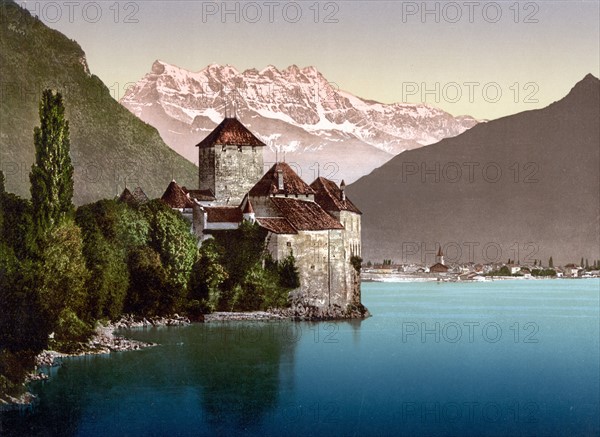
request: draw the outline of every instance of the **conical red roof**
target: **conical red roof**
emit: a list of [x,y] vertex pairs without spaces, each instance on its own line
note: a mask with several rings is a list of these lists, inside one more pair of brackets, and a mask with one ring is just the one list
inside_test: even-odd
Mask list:
[[249,199],[248,199],[245,206],[243,210],[243,214],[254,214],[254,210],[251,203]]
[[194,205],[193,201],[190,198],[177,183],[173,180],[169,185],[161,198],[164,202],[172,208],[192,208]]

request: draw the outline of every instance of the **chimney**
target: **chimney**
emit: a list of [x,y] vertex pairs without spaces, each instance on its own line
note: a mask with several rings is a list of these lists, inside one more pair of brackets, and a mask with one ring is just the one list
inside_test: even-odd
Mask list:
[[344,180],[342,180],[340,185],[341,193],[341,200],[344,201],[346,200],[345,191],[346,184],[345,184]]
[[284,186],[283,171],[280,169],[277,170],[278,185],[278,189],[279,191],[283,191],[284,190]]

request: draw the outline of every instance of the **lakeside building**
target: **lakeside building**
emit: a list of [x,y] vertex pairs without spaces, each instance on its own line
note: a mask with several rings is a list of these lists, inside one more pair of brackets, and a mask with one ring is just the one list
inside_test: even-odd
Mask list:
[[434,273],[443,274],[448,273],[449,269],[449,267],[445,265],[443,252],[441,246],[440,246],[437,253],[436,258],[436,263],[430,267],[429,266],[429,271],[430,273]]
[[361,238],[361,212],[346,195],[344,181],[339,184],[320,176],[309,185],[286,162],[277,162],[264,174],[263,150],[266,145],[255,136],[237,118],[225,118],[199,145],[199,186],[197,190],[191,190],[171,181],[161,199],[168,205],[182,214],[190,223],[191,231],[197,237],[199,245],[216,234],[237,229],[244,221],[258,224],[266,233],[264,247],[256,247],[257,251],[267,250],[275,261],[281,261],[293,253],[300,278],[300,286],[292,296],[305,305],[321,308],[338,307],[342,310],[361,305],[360,272]]

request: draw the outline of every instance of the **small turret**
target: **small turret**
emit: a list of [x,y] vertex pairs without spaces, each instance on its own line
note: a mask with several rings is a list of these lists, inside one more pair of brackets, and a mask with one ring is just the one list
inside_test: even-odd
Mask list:
[[345,193],[345,189],[346,185],[344,181],[345,180],[342,180],[340,185],[341,193],[341,200],[344,201],[345,201],[346,198]]
[[245,206],[242,212],[243,212],[243,220],[251,223],[255,223],[256,219],[254,210],[250,201],[248,198]]

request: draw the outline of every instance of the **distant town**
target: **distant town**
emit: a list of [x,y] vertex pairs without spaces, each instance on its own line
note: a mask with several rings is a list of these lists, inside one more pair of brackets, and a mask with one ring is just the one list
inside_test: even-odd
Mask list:
[[361,280],[366,281],[441,281],[446,282],[469,281],[484,281],[500,279],[530,279],[553,278],[600,278],[600,260],[594,260],[591,265],[588,260],[582,259],[579,264],[569,263],[563,266],[555,266],[551,257],[545,265],[541,260],[535,260],[531,263],[522,263],[510,259],[506,262],[482,263],[469,262],[465,263],[446,263],[441,248],[437,252],[435,264],[429,265],[414,263],[397,264],[389,258],[380,263],[373,263],[369,260],[362,266]]

